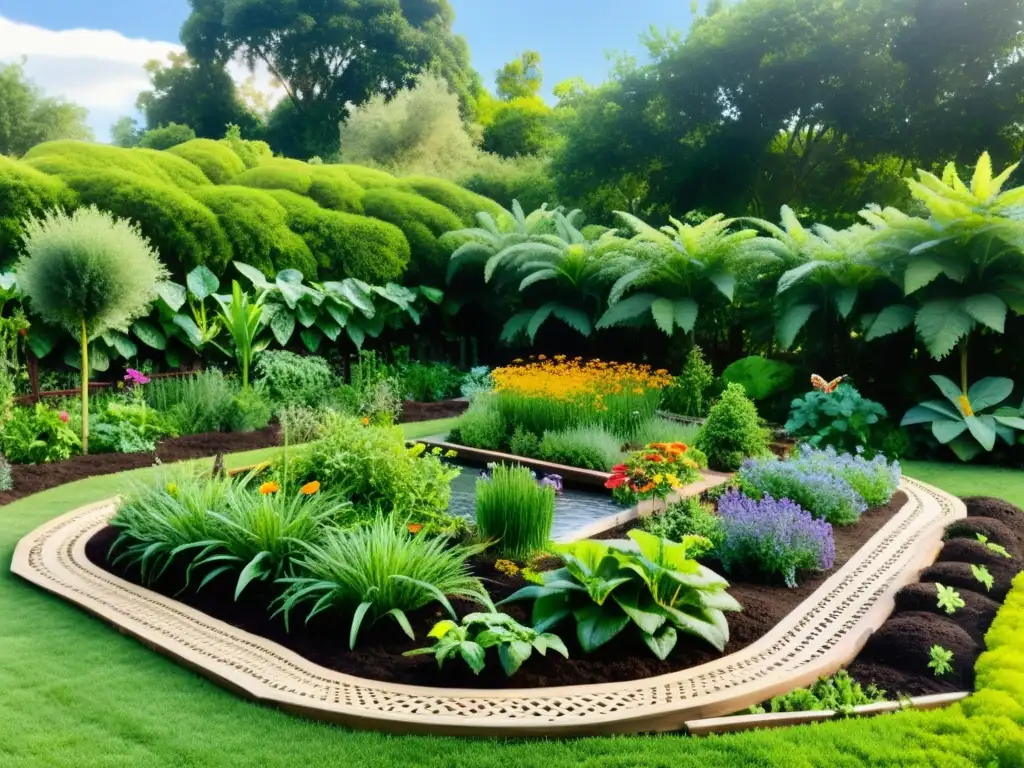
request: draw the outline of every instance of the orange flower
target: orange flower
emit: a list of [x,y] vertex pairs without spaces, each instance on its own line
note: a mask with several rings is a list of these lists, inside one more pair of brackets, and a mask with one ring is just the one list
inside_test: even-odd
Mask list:
[[683,443],[679,442],[674,442],[669,445],[671,450],[677,452],[681,453],[685,453],[688,449],[687,445]]
[[420,532],[424,528],[423,524],[415,523],[409,523],[407,526],[409,532],[414,535]]
[[264,495],[272,494],[277,492],[281,489],[279,483],[275,481],[268,481],[259,486],[259,492]]
[[547,356],[543,354],[541,354],[537,356],[537,358],[538,360],[543,361],[547,360]]
[[304,495],[311,495],[317,493],[320,489],[320,485],[319,481],[311,481],[301,487],[300,492]]
[[371,420],[367,417],[363,417],[361,420],[362,425],[365,426],[369,426]]

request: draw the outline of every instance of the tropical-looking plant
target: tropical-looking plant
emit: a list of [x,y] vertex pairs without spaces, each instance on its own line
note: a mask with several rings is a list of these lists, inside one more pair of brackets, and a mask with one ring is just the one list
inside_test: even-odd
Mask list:
[[231,337],[233,350],[242,378],[243,389],[248,389],[250,367],[254,357],[268,347],[269,341],[268,337],[258,338],[264,326],[263,317],[263,300],[266,294],[261,294],[253,300],[247,292],[243,292],[238,281],[232,281],[232,292],[230,296],[214,295],[219,305],[219,315],[221,323]]
[[671,219],[671,225],[657,230],[630,213],[616,212],[627,227],[636,233],[629,243],[629,251],[638,264],[615,282],[608,297],[609,307],[597,323],[598,328],[652,321],[658,328],[671,337],[677,328],[689,334],[695,327],[701,301],[716,292],[731,303],[736,285],[735,269],[739,260],[776,258],[770,251],[771,243],[751,229],[732,229],[737,220],[716,214],[695,225]]
[[61,326],[78,335],[81,349],[82,451],[88,454],[88,424],[89,340],[109,330],[126,331],[130,322],[146,313],[156,296],[156,285],[168,275],[156,253],[134,224],[93,208],[80,208],[70,215],[59,210],[25,223],[25,254],[17,266],[18,280],[34,312],[47,322]]
[[[477,226],[452,232],[447,236],[450,241],[460,243],[451,256],[447,272],[447,282],[451,283],[463,266],[474,265],[484,269],[497,256],[513,246],[528,242],[532,238],[552,232],[551,218],[554,212],[545,205],[526,215],[518,201],[513,199],[511,211],[506,210],[496,219],[491,213],[483,211],[476,214]],[[571,224],[576,221],[577,211],[568,215],[567,220]]]
[[543,584],[526,586],[505,600],[533,599],[532,619],[536,632],[543,632],[571,617],[576,623],[578,641],[585,652],[591,652],[611,641],[630,625],[635,625],[647,645],[659,659],[666,659],[675,646],[680,632],[701,637],[721,652],[730,638],[724,611],[741,610],[740,604],[726,592],[728,581],[696,561],[695,557],[707,551],[710,541],[690,535],[677,544],[639,530],[631,530],[628,541],[583,540],[556,547],[565,564],[561,568],[543,573]]

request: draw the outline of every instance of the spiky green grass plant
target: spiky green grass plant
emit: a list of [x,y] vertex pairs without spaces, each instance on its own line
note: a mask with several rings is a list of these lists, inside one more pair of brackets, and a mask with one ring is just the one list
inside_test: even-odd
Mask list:
[[623,440],[599,425],[588,425],[544,433],[539,449],[540,457],[551,462],[600,471],[608,471],[614,466],[624,460],[626,454],[623,450]]
[[502,556],[522,561],[545,547],[549,541],[554,517],[555,490],[549,485],[539,485],[531,471],[527,467],[499,465],[494,467],[490,477],[478,480],[476,487],[476,513],[477,533],[481,539],[495,541],[497,550]]

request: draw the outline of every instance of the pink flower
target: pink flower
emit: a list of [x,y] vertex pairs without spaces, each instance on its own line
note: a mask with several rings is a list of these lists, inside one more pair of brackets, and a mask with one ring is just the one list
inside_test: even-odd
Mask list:
[[124,380],[132,382],[133,384],[140,385],[148,384],[151,380],[141,372],[135,369],[128,368]]
[[69,419],[69,415],[67,411],[60,411],[59,416],[60,420],[64,423],[68,423]]

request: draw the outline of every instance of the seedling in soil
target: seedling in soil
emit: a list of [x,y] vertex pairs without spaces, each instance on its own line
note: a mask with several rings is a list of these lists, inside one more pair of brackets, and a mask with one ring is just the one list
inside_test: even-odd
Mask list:
[[979,542],[985,545],[987,549],[1009,559],[1012,557],[1008,551],[1001,545],[994,542],[989,542],[988,537],[978,533],[976,535]]
[[944,610],[947,614],[952,615],[959,609],[964,607],[965,603],[958,591],[951,587],[946,587],[936,582],[936,587],[938,602],[938,607]]
[[939,645],[933,645],[929,652],[930,660],[927,666],[931,669],[936,677],[942,676],[952,671],[953,667],[951,663],[954,655],[952,651],[950,651]]
[[991,591],[994,584],[994,578],[985,565],[973,565],[972,563],[971,568],[972,572],[977,581],[984,585],[987,591]]

